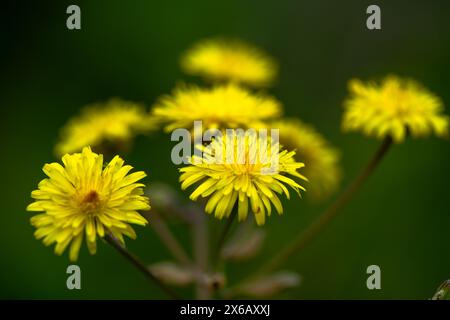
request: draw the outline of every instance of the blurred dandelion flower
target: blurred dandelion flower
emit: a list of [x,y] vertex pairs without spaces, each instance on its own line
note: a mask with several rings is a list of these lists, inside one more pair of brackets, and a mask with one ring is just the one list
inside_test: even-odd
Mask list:
[[272,97],[259,94],[255,94],[241,87],[234,84],[215,86],[214,88],[200,88],[196,86],[183,87],[176,89],[172,95],[162,97],[158,103],[154,106],[153,111],[154,119],[167,124],[165,130],[168,132],[178,128],[192,128],[194,120],[202,120],[204,129],[245,128],[259,126],[267,119],[281,115],[282,111],[281,103]]
[[243,83],[257,87],[262,87],[270,85],[274,80],[277,74],[278,67],[275,61],[268,55],[258,48],[238,40],[211,39],[201,41],[195,45],[185,53],[181,60],[182,67],[187,74],[198,75],[211,80],[222,80]]
[[386,136],[391,136],[395,142],[402,142],[408,132],[414,137],[427,136],[434,132],[438,136],[445,136],[448,131],[448,117],[442,114],[444,108],[441,100],[414,81],[393,76],[388,76],[380,84],[372,83],[363,84],[360,80],[353,80],[349,82],[350,96],[344,103],[345,111],[342,124],[344,130],[353,131],[361,131],[367,135],[382,138]]
[[305,163],[304,175],[308,177],[309,182],[308,193],[317,199],[323,198],[335,191],[339,184],[341,176],[341,169],[339,165],[339,152],[329,144],[324,137],[311,126],[304,123],[297,119],[283,119],[271,123],[271,128],[279,129],[280,143],[289,150],[296,150],[295,160]]
[[129,223],[144,225],[148,222],[136,211],[150,209],[148,198],[142,195],[144,184],[136,183],[147,175],[141,171],[127,175],[132,167],[124,164],[123,160],[118,156],[114,157],[103,169],[103,156],[92,152],[89,147],[84,147],[81,153],[67,154],[62,157],[63,166],[57,163],[46,164],[43,168],[44,173],[49,177],[39,182],[38,190],[32,191],[31,196],[36,200],[27,207],[28,211],[44,212],[31,217],[31,224],[38,229],[34,232],[36,239],[42,239],[45,245],[56,243],[55,253],[60,256],[70,243],[70,252],[69,256],[71,261],[77,260],[84,233],[90,254],[96,254],[96,236],[103,237],[108,230],[123,244],[123,234],[133,239],[137,237]]
[[[238,207],[237,213],[239,221],[246,220],[249,211],[253,213],[258,225],[264,225],[266,213],[271,216],[272,204],[279,214],[283,213],[283,207],[277,195],[284,193],[288,199],[290,195],[286,185],[292,187],[300,196],[300,190],[306,190],[295,181],[286,175],[290,175],[305,180],[307,179],[296,170],[304,167],[303,163],[294,161],[295,151],[280,150],[278,143],[272,143],[269,137],[250,135],[240,136],[236,134],[228,134],[219,137],[207,146],[198,146],[203,152],[203,157],[195,155],[190,159],[191,165],[180,169],[181,174],[180,178],[181,186],[183,190],[196,183],[202,181],[189,198],[195,201],[199,196],[209,198],[204,211],[210,213],[214,212],[216,218],[229,217],[236,203]],[[266,149],[265,156],[261,156]]]
[[83,147],[88,146],[94,147],[106,143],[120,143],[127,142],[136,134],[145,132],[155,126],[143,107],[139,104],[118,99],[112,99],[105,103],[89,105],[83,109],[80,115],[70,120],[61,130],[61,138],[55,149],[56,153],[61,156],[68,153],[81,151]]

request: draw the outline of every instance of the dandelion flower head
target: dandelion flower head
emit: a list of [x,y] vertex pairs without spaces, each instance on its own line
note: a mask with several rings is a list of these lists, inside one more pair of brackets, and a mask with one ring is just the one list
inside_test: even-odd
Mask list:
[[105,103],[89,105],[83,109],[80,115],[72,119],[62,128],[60,141],[55,148],[57,154],[62,155],[69,153],[81,151],[83,147],[88,146],[94,147],[104,143],[126,142],[139,133],[143,133],[155,126],[142,105],[131,102],[125,101],[118,99],[112,99]]
[[259,126],[267,120],[271,118],[280,116],[282,112],[282,107],[280,102],[272,97],[261,94],[257,94],[234,84],[216,86],[212,88],[201,88],[196,86],[180,87],[174,91],[171,96],[164,96],[160,100],[153,108],[152,114],[156,120],[165,124],[165,130],[168,132],[178,128],[184,128],[191,129],[195,120],[202,120],[203,129],[247,128]]
[[128,174],[133,167],[124,165],[124,161],[118,156],[114,157],[104,168],[103,156],[92,152],[89,147],[84,147],[81,153],[67,154],[62,157],[63,165],[56,163],[47,164],[42,168],[47,177],[39,183],[38,189],[30,194],[36,200],[27,207],[27,211],[41,212],[31,218],[31,224],[36,228],[35,235],[36,239],[43,239],[43,243],[48,246],[56,242],[55,253],[60,256],[70,244],[70,251],[69,256],[71,261],[76,261],[85,234],[88,249],[91,254],[96,254],[96,236],[103,237],[107,231],[124,244],[123,234],[133,239],[137,237],[130,223],[144,225],[148,222],[136,210],[150,210],[148,198],[143,195],[143,183],[136,183],[147,175],[141,171]]
[[344,103],[345,111],[342,124],[344,130],[353,131],[360,131],[369,136],[374,136],[378,138],[389,136],[396,142],[402,142],[408,133],[415,137],[427,136],[433,133],[441,137],[446,135],[448,131],[449,118],[443,114],[443,104],[439,98],[412,80],[389,76],[380,83],[364,83],[359,80],[353,80],[349,82],[350,96]]
[[222,80],[236,82],[258,87],[264,87],[270,85],[274,80],[277,74],[277,64],[273,59],[260,49],[239,40],[210,39],[201,41],[195,45],[185,53],[181,60],[181,64],[186,73],[194,75],[198,75],[211,80]]
[[297,171],[305,165],[294,160],[295,151],[281,150],[278,143],[272,143],[270,138],[249,134],[242,135],[236,134],[226,134],[218,137],[207,146],[198,146],[203,152],[203,156],[194,155],[190,160],[190,165],[180,169],[181,174],[180,178],[181,186],[183,190],[194,184],[199,183],[189,198],[195,201],[199,197],[208,198],[205,209],[206,213],[214,213],[215,217],[221,219],[225,217],[230,217],[233,209],[237,210],[237,214],[239,221],[245,220],[249,212],[252,212],[258,225],[263,225],[267,216],[271,215],[272,205],[279,214],[283,213],[283,207],[278,195],[283,193],[288,199],[290,195],[287,185],[300,194],[300,190],[306,190],[289,175],[303,181],[307,179]]

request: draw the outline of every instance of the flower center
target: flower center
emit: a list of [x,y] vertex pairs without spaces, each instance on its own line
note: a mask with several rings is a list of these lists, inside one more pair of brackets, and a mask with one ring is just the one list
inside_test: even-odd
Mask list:
[[98,209],[101,203],[99,195],[95,190],[93,190],[89,192],[82,198],[80,205],[83,212],[89,214],[95,213]]

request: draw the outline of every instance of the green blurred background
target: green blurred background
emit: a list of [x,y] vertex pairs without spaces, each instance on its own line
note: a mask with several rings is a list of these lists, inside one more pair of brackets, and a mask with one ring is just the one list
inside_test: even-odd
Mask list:
[[[160,94],[169,92],[178,80],[199,81],[182,75],[178,63],[179,55],[196,40],[217,35],[238,37],[262,47],[278,59],[281,69],[279,80],[271,91],[284,103],[287,115],[300,117],[316,126],[333,144],[341,149],[345,185],[371,155],[379,142],[356,134],[345,135],[339,131],[347,80],[352,77],[376,78],[392,73],[415,78],[441,97],[448,107],[450,99],[450,3],[446,1],[219,1],[173,1],[89,1],[17,2],[2,5],[0,99],[1,186],[0,241],[0,298],[104,298],[129,299],[165,298],[163,294],[107,245],[100,242],[97,256],[89,256],[84,245],[78,262],[82,271],[82,290],[67,291],[65,270],[69,263],[67,255],[59,257],[34,238],[25,207],[31,201],[30,193],[44,176],[41,170],[44,163],[55,161],[52,150],[60,127],[85,104],[117,97],[142,102],[150,106]],[[282,298],[319,299],[429,299],[439,284],[450,276],[449,231],[450,226],[449,191],[449,140],[429,139],[409,141],[395,146],[353,202],[316,240],[286,265],[286,269],[298,271],[303,277],[302,285],[283,294]],[[327,205],[294,199],[285,203],[284,217],[272,216],[265,225],[268,235],[262,254],[249,262],[229,266],[230,282],[237,280],[268,259],[306,226]],[[171,143],[168,136],[161,133],[150,137],[139,137],[133,150],[125,160],[149,173],[148,182],[165,181],[177,188],[177,170],[170,160]],[[139,239],[128,242],[128,247],[149,263],[170,258],[149,227],[136,227]],[[368,31],[365,25],[367,5],[379,4],[382,11],[382,31]],[[81,5],[82,28],[79,32],[66,30],[66,7],[74,3]],[[370,291],[366,287],[366,267],[372,264],[380,265],[382,273],[382,289]],[[186,243],[190,235],[175,224],[176,235]],[[182,290],[183,295],[192,297],[191,290]]]

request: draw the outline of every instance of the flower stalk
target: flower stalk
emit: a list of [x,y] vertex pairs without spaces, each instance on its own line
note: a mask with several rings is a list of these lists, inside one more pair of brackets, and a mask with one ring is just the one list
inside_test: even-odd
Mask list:
[[150,222],[149,224],[169,251],[174,258],[179,262],[185,265],[193,265],[191,260],[186,252],[175,237],[162,217],[153,209],[152,212],[146,211],[141,214]]
[[136,256],[130,252],[124,247],[123,247],[119,241],[110,234],[106,233],[104,238],[108,243],[130,262],[148,278],[152,281],[161,289],[171,298],[176,300],[179,299],[178,295],[170,288],[168,287],[156,277],[140,259]]
[[[202,275],[208,271],[209,267],[209,252],[208,239],[209,241],[208,227],[205,217],[201,211],[200,214],[195,215],[196,221],[191,224],[193,249],[194,253],[195,265],[198,272]],[[196,296],[198,299],[205,300],[210,299],[211,293],[207,285],[202,281],[202,277],[200,275],[200,279],[198,278],[196,282]]]
[[332,220],[345,206],[353,197],[363,184],[374,171],[392,145],[392,140],[389,135],[384,140],[374,155],[360,173],[351,183],[337,199],[337,200],[328,207],[323,214],[318,217],[304,232],[299,234],[289,245],[272,259],[270,259],[268,264],[262,266],[257,273],[258,275],[271,272],[275,270],[283,264],[289,258],[301,250],[318,234],[322,231],[325,226],[329,224]]
[[220,261],[221,255],[222,250],[229,232],[234,221],[237,215],[237,210],[233,210],[230,215],[222,231],[218,240],[216,248],[213,254],[213,266],[217,267]]

